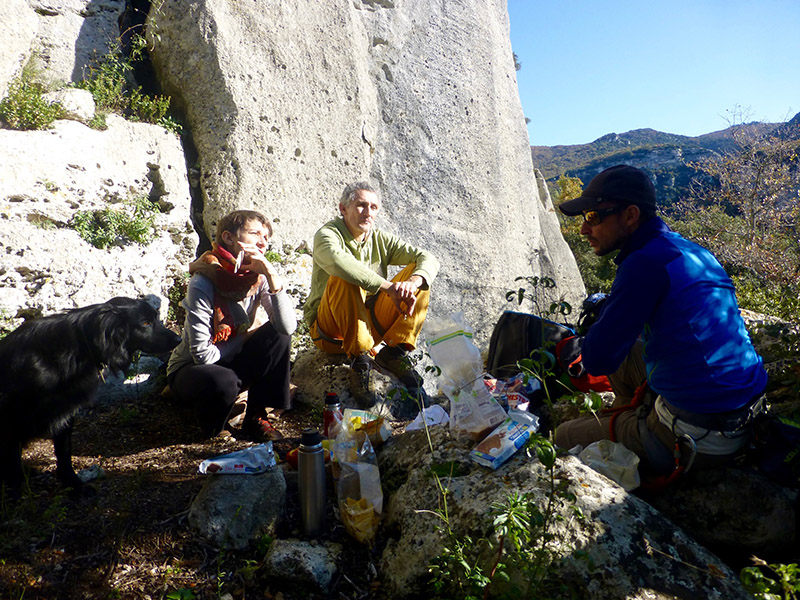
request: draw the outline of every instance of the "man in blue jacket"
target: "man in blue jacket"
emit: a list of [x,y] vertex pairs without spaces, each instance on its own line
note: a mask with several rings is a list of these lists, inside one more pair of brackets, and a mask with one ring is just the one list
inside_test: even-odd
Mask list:
[[732,282],[712,253],[672,231],[656,214],[656,192],[647,174],[636,168],[620,164],[595,176],[580,197],[562,203],[559,207],[566,216],[584,216],[581,231],[598,256],[619,250],[614,262],[619,266],[612,288],[599,318],[582,341],[582,366],[592,375],[608,375],[616,395],[615,409],[630,402],[638,386],[646,380],[652,395],[642,408],[619,411],[614,415],[584,417],[563,423],[556,429],[555,442],[565,449],[603,439],[615,439],[639,455],[646,472],[668,474],[679,465],[714,466],[726,462],[749,441],[752,418],[761,408],[767,375],[747,333],[739,311]]

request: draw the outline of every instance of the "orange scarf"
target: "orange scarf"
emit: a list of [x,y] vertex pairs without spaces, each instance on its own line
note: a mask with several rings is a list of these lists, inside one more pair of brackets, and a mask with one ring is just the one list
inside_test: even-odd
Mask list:
[[251,323],[248,317],[237,320],[231,308],[230,301],[238,302],[256,293],[262,283],[260,274],[250,271],[242,271],[234,273],[236,259],[230,252],[214,243],[212,249],[206,252],[189,265],[189,274],[199,273],[209,278],[215,288],[213,322],[214,334],[211,341],[215,344],[227,340],[249,329]]

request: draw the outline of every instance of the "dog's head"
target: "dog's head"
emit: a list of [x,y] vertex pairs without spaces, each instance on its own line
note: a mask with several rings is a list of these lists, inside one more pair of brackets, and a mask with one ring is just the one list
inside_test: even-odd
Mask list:
[[172,350],[181,340],[180,336],[167,329],[159,320],[157,312],[147,301],[123,297],[115,297],[99,307],[95,344],[109,368],[118,371],[125,370],[136,350],[147,354],[158,355]]

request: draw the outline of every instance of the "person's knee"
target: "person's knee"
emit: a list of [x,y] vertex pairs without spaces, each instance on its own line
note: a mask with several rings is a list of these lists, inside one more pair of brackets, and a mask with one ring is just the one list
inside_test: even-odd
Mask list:
[[234,400],[241,390],[242,382],[236,373],[231,369],[220,369],[211,380],[208,390],[208,393],[226,401]]
[[569,444],[569,437],[568,428],[569,422],[565,422],[557,427],[554,433],[554,442],[556,446],[567,449],[571,447]]

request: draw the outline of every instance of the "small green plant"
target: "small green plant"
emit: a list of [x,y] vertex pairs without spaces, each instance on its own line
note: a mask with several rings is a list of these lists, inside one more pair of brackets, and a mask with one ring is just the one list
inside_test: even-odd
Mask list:
[[120,209],[108,207],[103,209],[88,211],[80,211],[75,214],[69,224],[84,240],[96,247],[101,249],[113,246],[121,246],[131,242],[141,244],[147,244],[155,238],[154,229],[155,217],[158,211],[157,206],[146,198],[142,196],[126,203]]
[[133,78],[133,65],[144,58],[147,51],[147,44],[143,35],[135,32],[131,39],[131,52],[126,56],[119,41],[113,45],[108,54],[97,58],[91,63],[81,82],[76,85],[92,93],[98,112],[92,126],[101,129],[105,129],[105,114],[112,112],[120,114],[131,120],[157,124],[176,134],[180,133],[181,127],[177,121],[167,114],[171,103],[171,97],[146,94]]
[[44,99],[43,95],[46,91],[43,85],[37,81],[38,73],[35,63],[35,59],[31,59],[23,68],[20,76],[10,84],[7,96],[0,103],[0,118],[7,123],[10,128],[20,130],[36,130],[49,128],[53,122],[63,116],[63,107],[58,103],[50,103]]
[[267,553],[274,542],[274,538],[268,534],[260,534],[255,543],[255,549],[256,555],[260,557],[264,557]]
[[557,284],[553,278],[546,276],[539,277],[535,276],[517,276],[514,281],[523,281],[533,288],[532,291],[520,286],[517,290],[508,290],[505,298],[509,302],[516,300],[520,307],[527,298],[532,306],[532,312],[537,315],[542,316],[546,314],[551,317],[561,316],[565,317],[571,313],[572,309],[571,305],[563,299],[550,302],[546,311],[544,307],[547,299],[552,297]]
[[[545,329],[541,328],[542,337],[539,347],[534,350],[529,357],[519,360],[517,364],[525,379],[526,385],[531,377],[540,382],[544,395],[544,399],[548,406],[552,406],[554,397],[559,397],[565,393],[572,394],[573,390],[557,379],[555,351],[555,342],[545,339]],[[530,302],[534,314],[544,319],[554,320],[559,318],[564,319],[573,311],[571,305],[563,299],[548,302],[547,297],[553,298],[556,283],[554,279],[546,276],[540,277],[535,276],[525,277],[515,277],[515,281],[521,281],[527,283],[533,290],[521,286],[516,290],[509,290],[506,294],[506,300],[510,302],[515,301],[521,306],[526,299]],[[556,396],[551,386],[558,385],[561,393]]]
[[[550,566],[560,557],[559,545],[564,542],[554,526],[565,519],[564,513],[571,514],[573,518],[584,519],[583,513],[576,504],[577,498],[569,489],[568,481],[555,478],[557,451],[550,441],[540,436],[534,436],[525,447],[530,457],[534,453],[546,470],[539,478],[546,486],[545,504],[543,510],[533,494],[521,495],[514,491],[502,502],[494,503],[491,508],[493,518],[492,535],[475,539],[468,535],[458,536],[451,530],[445,502],[437,514],[443,522],[441,528],[447,539],[440,554],[432,561],[429,569],[432,587],[438,598],[457,598],[472,599],[492,597],[509,598],[552,598],[564,592],[559,581],[554,577]],[[440,477],[435,475],[445,501],[448,491],[442,486]]]
[[747,591],[754,595],[757,600],[798,600],[800,596],[800,569],[797,564],[769,564],[756,557],[752,558],[756,566],[743,568],[740,573],[740,580]]
[[182,304],[183,298],[186,296],[189,277],[188,271],[183,273],[184,274],[173,277],[172,283],[167,292],[168,305],[167,322],[169,325],[173,325],[179,328],[182,327],[185,316],[185,310]]
[[265,259],[272,263],[282,263],[282,258],[279,253],[272,250],[269,250],[264,253]]

